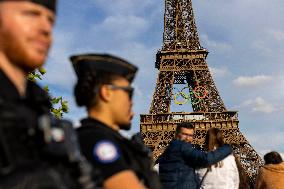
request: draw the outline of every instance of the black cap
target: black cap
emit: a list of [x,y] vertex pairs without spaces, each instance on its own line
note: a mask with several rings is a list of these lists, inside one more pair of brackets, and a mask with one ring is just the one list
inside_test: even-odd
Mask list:
[[75,71],[78,77],[85,72],[90,71],[88,70],[104,71],[112,73],[123,76],[125,78],[130,82],[133,80],[138,69],[137,67],[133,65],[128,62],[127,61],[115,56],[107,54],[81,54],[79,55],[75,55],[70,57],[70,59],[73,65]]
[[56,13],[56,1],[58,0],[0,0],[0,2],[5,1],[27,1],[42,5],[43,6],[47,8],[53,12]]

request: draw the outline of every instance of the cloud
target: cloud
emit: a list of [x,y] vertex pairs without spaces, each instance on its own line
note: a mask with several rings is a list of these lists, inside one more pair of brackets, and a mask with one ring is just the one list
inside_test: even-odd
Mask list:
[[254,87],[264,85],[272,81],[272,77],[270,76],[262,75],[258,75],[256,76],[250,76],[252,77],[245,76],[241,76],[234,80],[233,79],[233,84],[239,87]]
[[136,84],[135,83],[131,85],[134,87],[135,91],[135,95],[142,96],[143,96],[143,92],[140,87]]
[[104,20],[101,24],[92,26],[95,33],[98,33],[98,36],[110,36],[113,38],[117,38],[125,40],[126,39],[132,39],[136,37],[144,32],[148,29],[149,23],[144,18],[135,16],[133,15],[125,15],[127,16],[121,15],[117,15],[119,16],[110,16],[105,19]]
[[148,72],[150,70],[148,69],[154,70],[154,63],[155,59],[152,59],[155,57],[155,53],[154,53],[157,48],[158,47],[151,47],[144,45],[146,44],[135,42],[125,42],[123,45],[122,43],[120,47],[113,50],[115,53],[119,53],[122,56],[130,60],[135,64],[138,65],[139,69],[147,69]]
[[271,37],[277,41],[281,41],[284,40],[284,31],[278,30],[269,30],[269,32],[268,32],[271,36]]
[[72,68],[71,62],[69,60],[70,52],[71,46],[72,48],[71,42],[74,36],[70,33],[57,31],[56,34],[55,39],[55,43],[50,53],[49,59],[46,65],[47,72],[45,76],[44,77],[44,82],[49,84],[53,84],[61,87],[66,88],[70,87],[72,85],[75,78],[75,74]]
[[219,68],[213,67],[209,67],[209,69],[211,73],[214,77],[222,77],[226,76],[229,72],[227,68],[225,67]]
[[277,86],[278,94],[276,94],[282,98],[284,95],[284,76],[281,76],[277,77],[277,79],[278,83],[277,81]]
[[273,57],[280,56],[278,55],[279,53],[277,52],[281,52],[281,58],[283,46],[284,36],[284,30],[272,28],[262,31],[258,31],[258,34],[255,34],[259,37],[255,37],[255,39],[250,45],[252,48],[257,50],[261,56],[266,56]]
[[259,51],[261,55],[262,54],[271,55],[273,52],[273,50],[268,46],[268,42],[263,40],[263,39],[261,40],[257,40],[251,43],[253,44],[251,44],[252,48],[253,48]]
[[107,14],[115,15],[122,14],[126,15],[129,14],[141,13],[141,12],[145,11],[146,8],[151,8],[155,2],[154,2],[151,0],[108,0],[106,4],[106,1],[104,0],[95,0],[95,5],[107,12]]
[[210,39],[208,35],[204,34],[203,33],[200,37],[203,42],[204,46],[207,46],[205,47],[211,50],[213,50],[217,52],[222,52],[224,53],[232,50],[232,46],[230,44],[223,42]]
[[[261,133],[257,132],[259,133],[256,132],[250,135],[247,135],[248,139],[249,137],[250,142],[261,157],[262,158],[267,153],[272,151],[276,151],[280,153],[283,158],[284,158],[284,147],[283,149],[284,144],[283,137],[284,133],[283,131],[269,130],[269,131]],[[265,143],[264,141],[265,138]]]
[[244,101],[241,105],[241,107],[247,107],[251,108],[252,112],[258,112],[268,114],[275,112],[277,109],[269,102],[265,100],[261,97],[256,97],[255,99],[251,99]]

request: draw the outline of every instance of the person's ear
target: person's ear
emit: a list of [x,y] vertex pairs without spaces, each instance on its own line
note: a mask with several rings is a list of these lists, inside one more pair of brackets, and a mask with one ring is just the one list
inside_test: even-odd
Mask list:
[[99,94],[101,99],[106,102],[110,101],[112,94],[112,90],[109,89],[107,85],[102,85],[99,90]]

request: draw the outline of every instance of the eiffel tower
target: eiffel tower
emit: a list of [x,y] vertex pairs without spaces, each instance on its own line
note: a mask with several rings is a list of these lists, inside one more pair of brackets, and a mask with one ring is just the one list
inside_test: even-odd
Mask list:
[[[165,0],[163,44],[162,49],[157,52],[155,66],[159,71],[156,85],[149,113],[140,115],[140,131],[147,146],[152,149],[154,160],[158,158],[173,137],[175,132],[176,124],[180,122],[192,122],[195,127],[195,138],[193,143],[203,148],[206,133],[209,128],[214,127],[221,129],[226,142],[231,144],[235,153],[251,182],[254,182],[259,167],[262,163],[262,160],[240,131],[238,127],[238,116],[236,111],[231,111],[227,110],[218,92],[211,75],[206,62],[208,51],[201,46],[200,43],[194,16],[191,0]],[[171,112],[171,105],[181,105],[185,106],[191,104],[192,112]]]

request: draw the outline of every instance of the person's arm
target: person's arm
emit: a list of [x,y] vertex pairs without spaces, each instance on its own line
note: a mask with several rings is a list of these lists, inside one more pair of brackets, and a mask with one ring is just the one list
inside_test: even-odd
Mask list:
[[183,158],[190,164],[194,166],[201,166],[199,167],[208,166],[214,164],[228,156],[228,155],[232,153],[232,148],[228,145],[226,144],[221,147],[220,147],[214,151],[210,152],[206,152],[193,148],[192,144],[190,144],[183,142],[181,148]]
[[129,170],[124,170],[126,171],[122,171],[108,178],[103,184],[103,188],[106,189],[146,189],[133,172]]

